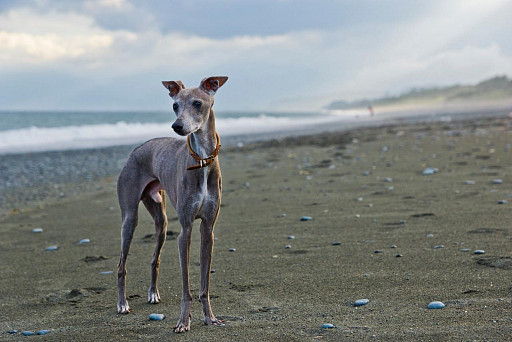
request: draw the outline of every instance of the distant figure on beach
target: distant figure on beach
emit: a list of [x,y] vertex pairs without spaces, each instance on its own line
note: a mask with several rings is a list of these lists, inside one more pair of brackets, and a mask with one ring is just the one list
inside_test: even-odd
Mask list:
[[367,107],[369,111],[371,117],[375,116],[374,115],[374,111],[372,105],[368,105],[368,107]]

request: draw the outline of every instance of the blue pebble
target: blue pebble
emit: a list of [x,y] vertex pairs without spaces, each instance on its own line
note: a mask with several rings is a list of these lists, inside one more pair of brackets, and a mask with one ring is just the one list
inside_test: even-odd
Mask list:
[[471,250],[468,248],[461,248],[460,251],[463,252],[468,252]]
[[51,246],[50,246],[45,249],[47,251],[55,251],[59,249],[59,247],[55,245]]
[[444,245],[437,245],[433,246],[433,249],[441,249],[445,247]]
[[501,179],[494,179],[490,182],[493,184],[502,184],[503,182],[503,180]]
[[302,216],[300,219],[300,221],[311,221],[313,218],[309,216]]
[[42,330],[40,330],[35,333],[38,335],[45,335],[51,332],[49,331],[51,330],[44,329]]
[[85,244],[90,243],[90,239],[86,238],[84,239],[82,239],[77,243],[81,244]]
[[485,254],[485,251],[483,250],[476,250],[472,253],[477,254]]
[[359,306],[363,306],[369,303],[369,299],[359,299],[355,301],[353,305],[357,307]]
[[43,229],[41,228],[34,228],[33,230],[32,228],[32,233],[42,233],[43,231]]
[[424,175],[432,175],[439,172],[439,169],[430,167],[428,167],[426,168],[422,171],[423,176]]
[[508,200],[499,200],[498,199],[497,204],[508,204]]
[[228,251],[231,252],[235,252],[236,250],[236,248],[229,248]]
[[17,334],[19,331],[14,329],[12,330],[8,330],[7,333],[13,335],[13,334]]
[[149,320],[157,321],[161,321],[161,320],[165,319],[165,315],[163,314],[162,314],[153,313],[148,316]]
[[322,324],[321,328],[326,329],[330,329],[335,328],[335,325],[334,325],[330,323],[325,323],[323,324]]
[[105,275],[113,274],[113,271],[101,271],[100,274]]
[[23,331],[22,334],[24,336],[30,336],[35,335],[35,333],[31,331]]
[[439,301],[432,301],[434,302],[430,302],[427,307],[429,309],[443,309],[445,306],[445,304]]

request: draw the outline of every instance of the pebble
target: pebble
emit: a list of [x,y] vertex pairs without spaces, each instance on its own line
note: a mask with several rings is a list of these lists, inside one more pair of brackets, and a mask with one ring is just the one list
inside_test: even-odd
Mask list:
[[490,182],[493,184],[502,184],[503,182],[503,180],[501,179],[494,179]]
[[357,306],[363,306],[369,303],[369,299],[360,299],[356,300],[353,304],[353,306],[359,307]]
[[377,254],[383,253],[383,251],[381,250],[376,250],[372,253]]
[[149,320],[157,321],[161,321],[162,320],[166,317],[165,316],[164,314],[153,313],[148,316]]
[[389,248],[396,248],[399,246],[395,245],[390,245]]
[[485,251],[483,250],[476,250],[472,253],[475,254],[479,254],[477,255],[481,254],[485,254]]
[[104,275],[113,274],[113,271],[103,271],[99,272],[100,274]]
[[236,250],[236,248],[229,248],[228,251],[231,252],[235,252]]
[[13,334],[17,334],[19,331],[14,329],[12,330],[8,330],[7,333],[13,335]]
[[365,176],[369,176],[370,175],[370,171],[365,171],[361,173],[363,174],[361,175]]
[[296,238],[294,235],[289,235],[287,238],[287,239],[292,240]]
[[311,221],[313,218],[309,216],[302,216],[300,219],[300,221]]
[[389,177],[385,177],[383,180],[385,181],[383,182],[389,182],[389,183],[393,182],[393,179]]
[[45,335],[51,332],[49,331],[51,330],[44,329],[42,330],[40,330],[35,333],[38,335]]
[[432,175],[439,172],[439,169],[430,167],[428,167],[426,168],[422,171],[423,176],[424,175]]
[[435,236],[434,235],[430,233],[426,235],[427,238],[431,238]]
[[440,249],[446,247],[443,245],[436,245],[432,247],[435,249]]
[[337,241],[335,241],[331,243],[331,245],[336,246],[341,245],[341,242]]
[[59,247],[55,245],[51,246],[50,246],[45,249],[47,251],[55,251],[59,249]]
[[290,249],[293,247],[289,244],[288,244],[283,247],[286,249]]
[[474,185],[477,183],[473,180],[467,180],[463,182],[465,183],[463,184],[470,185]]
[[37,228],[32,229],[32,233],[42,233],[43,231],[43,229],[39,227]]
[[400,254],[397,254],[394,256],[398,258],[401,257],[403,256]]
[[82,239],[77,243],[81,244],[85,244],[90,243],[90,239],[86,238],[84,239]]
[[330,329],[335,328],[335,325],[334,325],[330,323],[325,323],[323,324],[322,324],[321,328],[326,329]]
[[468,252],[471,250],[468,248],[461,248],[460,251],[463,252]]
[[443,309],[445,306],[445,304],[439,301],[432,301],[434,302],[430,302],[427,306],[428,309]]
[[508,204],[508,201],[506,200],[499,200],[498,199],[497,204]]
[[31,331],[23,331],[21,334],[24,336],[30,336],[35,335],[35,333]]

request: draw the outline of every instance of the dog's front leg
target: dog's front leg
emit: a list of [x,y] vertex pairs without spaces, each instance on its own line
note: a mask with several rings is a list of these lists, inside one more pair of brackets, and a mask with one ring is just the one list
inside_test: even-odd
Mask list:
[[202,304],[204,316],[204,323],[208,325],[223,325],[223,321],[216,318],[212,311],[210,303],[209,286],[212,254],[214,237],[213,231],[215,219],[211,220],[204,220],[203,218],[201,225],[201,240],[200,263],[201,273],[200,296],[200,300]]
[[182,223],[182,229],[179,238],[179,245],[180,265],[181,269],[183,286],[182,290],[181,311],[179,320],[173,332],[180,333],[190,330],[190,326],[191,316],[190,312],[192,300],[189,283],[189,256],[191,238],[192,224],[191,222],[186,224]]

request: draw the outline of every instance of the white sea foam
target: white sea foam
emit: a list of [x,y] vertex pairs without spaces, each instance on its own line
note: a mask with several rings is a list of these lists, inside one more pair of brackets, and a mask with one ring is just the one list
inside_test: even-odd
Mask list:
[[[171,126],[172,122],[162,123],[134,123],[118,122],[114,124],[102,124],[56,127],[31,127],[4,131],[0,131],[0,154],[61,150],[111,146],[118,145],[139,143],[152,138],[166,136],[178,136],[172,132]],[[279,131],[299,129],[318,124],[327,124],[331,122],[340,121],[340,117],[332,116],[321,116],[275,117],[262,115],[257,117],[223,118],[217,119],[217,129],[222,136],[267,133]]]

